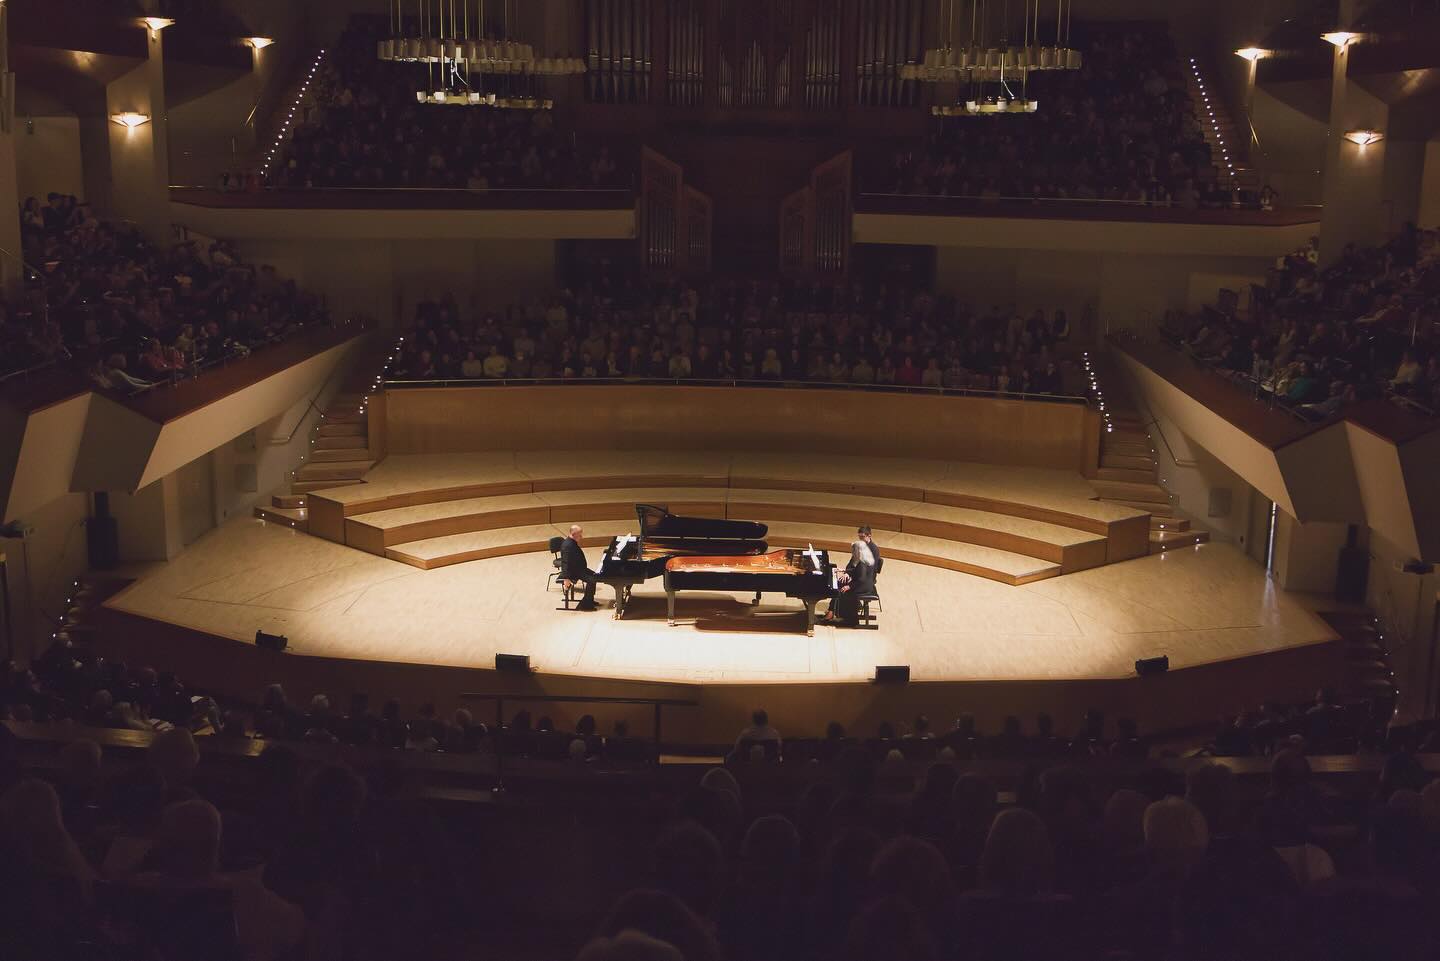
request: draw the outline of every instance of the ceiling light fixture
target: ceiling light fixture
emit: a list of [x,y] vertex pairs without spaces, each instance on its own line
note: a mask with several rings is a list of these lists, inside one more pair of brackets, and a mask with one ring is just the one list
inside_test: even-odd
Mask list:
[[128,111],[114,114],[111,117],[112,122],[128,129],[133,129],[151,121],[151,116],[138,112]]
[[1384,139],[1384,134],[1380,131],[1364,129],[1346,131],[1343,135],[1349,141],[1363,148]]

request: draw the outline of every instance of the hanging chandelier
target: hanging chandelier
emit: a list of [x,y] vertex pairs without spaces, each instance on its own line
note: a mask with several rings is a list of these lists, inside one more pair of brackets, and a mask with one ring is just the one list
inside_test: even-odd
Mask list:
[[949,0],[941,12],[940,33],[945,43],[926,50],[922,62],[903,64],[899,69],[900,78],[938,84],[955,83],[962,85],[962,98],[954,104],[933,106],[932,111],[936,116],[959,116],[1034,113],[1039,102],[1028,97],[1026,90],[1030,72],[1080,70],[1083,56],[1069,45],[1073,0],[1055,0],[1053,45],[1044,42],[1052,38],[1048,23],[1042,24],[1042,0],[1015,0],[1022,13],[1020,44],[1012,43],[1012,0]]
[[512,17],[515,0],[492,0],[487,18],[486,0],[410,0],[390,0],[391,35],[377,43],[377,56],[382,61],[424,65],[424,83],[415,93],[420,103],[548,109],[554,101],[537,95],[533,78],[567,77],[585,73],[585,62],[579,57],[536,57],[532,44],[513,38]]

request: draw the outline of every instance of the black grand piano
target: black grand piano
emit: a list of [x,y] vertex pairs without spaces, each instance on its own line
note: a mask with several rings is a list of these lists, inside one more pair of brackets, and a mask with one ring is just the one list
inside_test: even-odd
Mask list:
[[610,586],[615,592],[614,618],[622,618],[633,587],[649,579],[664,575],[667,561],[678,556],[712,555],[731,556],[761,555],[766,551],[766,525],[756,522],[679,516],[671,514],[664,506],[637,504],[635,508],[639,524],[637,535],[624,535],[612,539],[596,569],[597,582]]
[[665,508],[652,505],[636,505],[641,534],[614,538],[597,568],[597,582],[610,585],[616,594],[615,618],[622,617],[633,586],[656,576],[663,576],[670,624],[674,625],[675,595],[682,590],[739,592],[754,593],[757,604],[762,593],[779,593],[802,600],[807,613],[807,633],[813,634],[814,610],[819,600],[832,596],[836,573],[825,551],[786,549],[767,552],[766,525],[755,522],[685,517],[670,514]]

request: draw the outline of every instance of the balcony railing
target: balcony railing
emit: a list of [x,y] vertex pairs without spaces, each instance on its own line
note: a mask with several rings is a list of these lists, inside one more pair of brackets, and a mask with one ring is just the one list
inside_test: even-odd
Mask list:
[[628,188],[514,188],[473,190],[458,188],[276,188],[272,187],[235,191],[224,191],[206,187],[170,186],[170,200],[176,202],[212,208],[256,209],[493,210],[620,210],[634,208],[635,194]]
[[861,192],[855,208],[857,214],[884,214],[1137,222],[1141,223],[1212,224],[1279,227],[1319,222],[1321,210],[1319,205],[1294,206],[1271,210],[1235,205],[1186,208],[1173,205],[1158,205],[1147,202],[1104,199],[993,197]]

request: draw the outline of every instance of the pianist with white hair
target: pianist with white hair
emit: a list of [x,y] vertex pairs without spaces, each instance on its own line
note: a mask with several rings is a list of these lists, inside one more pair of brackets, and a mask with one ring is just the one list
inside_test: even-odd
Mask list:
[[844,571],[837,576],[839,586],[831,601],[830,607],[824,619],[825,623],[853,627],[858,625],[861,596],[875,591],[876,555],[865,539],[857,538],[851,545],[851,558]]

